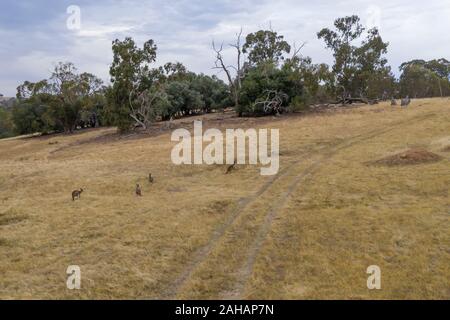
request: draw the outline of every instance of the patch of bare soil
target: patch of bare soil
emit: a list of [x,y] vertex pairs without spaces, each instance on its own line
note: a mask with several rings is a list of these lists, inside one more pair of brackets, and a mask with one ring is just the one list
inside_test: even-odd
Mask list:
[[402,165],[409,165],[431,163],[436,162],[442,159],[439,155],[435,154],[424,149],[411,149],[401,153],[394,155],[372,162],[372,164],[381,165],[393,166]]

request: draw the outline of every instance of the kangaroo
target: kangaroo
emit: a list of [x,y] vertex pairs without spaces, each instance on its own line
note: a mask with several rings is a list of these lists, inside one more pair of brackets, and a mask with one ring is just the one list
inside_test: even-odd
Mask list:
[[391,100],[391,106],[397,106],[397,102],[393,97]]
[[408,95],[406,98],[401,100],[401,105],[402,107],[406,107],[410,104],[411,100]]
[[227,174],[231,173],[232,170],[234,170],[237,163],[236,159],[233,164],[228,167],[226,173]]
[[142,192],[141,188],[139,184],[136,185],[136,189],[135,191],[137,196],[142,196]]
[[153,183],[154,181],[154,177],[153,179],[151,172],[149,175],[149,183]]
[[76,190],[72,192],[72,198],[74,202],[75,200],[76,199],[81,199],[81,194],[83,191],[83,189],[79,189],[81,190]]

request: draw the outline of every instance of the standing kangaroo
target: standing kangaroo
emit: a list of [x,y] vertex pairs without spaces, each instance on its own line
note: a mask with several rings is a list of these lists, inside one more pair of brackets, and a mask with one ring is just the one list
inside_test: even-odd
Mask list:
[[149,183],[153,183],[154,181],[154,177],[153,179],[151,172],[149,175]]
[[233,164],[228,167],[226,173],[227,174],[231,173],[235,168],[237,164],[237,163],[236,159]]
[[142,196],[142,192],[141,188],[139,184],[136,185],[136,191],[135,189],[136,196]]
[[75,199],[81,199],[81,194],[83,191],[83,190],[81,187],[80,190],[76,190],[72,192],[72,200],[75,201]]
[[411,100],[408,95],[406,98],[401,100],[401,106],[403,107],[407,107],[411,102]]

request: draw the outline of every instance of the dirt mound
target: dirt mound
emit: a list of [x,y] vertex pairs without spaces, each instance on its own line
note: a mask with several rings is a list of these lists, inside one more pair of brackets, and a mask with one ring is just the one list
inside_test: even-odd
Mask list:
[[373,164],[393,166],[400,165],[410,165],[436,162],[442,159],[440,156],[423,149],[410,149],[408,151],[391,156],[373,162]]

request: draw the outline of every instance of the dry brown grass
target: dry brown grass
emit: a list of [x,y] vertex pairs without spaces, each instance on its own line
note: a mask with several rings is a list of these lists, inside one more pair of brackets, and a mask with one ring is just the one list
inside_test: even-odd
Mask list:
[[[84,298],[219,298],[312,299],[316,298],[377,299],[450,298],[450,238],[449,156],[436,141],[448,141],[450,133],[450,111],[448,99],[414,101],[408,110],[395,109],[385,104],[315,115],[228,123],[232,127],[256,126],[280,128],[281,169],[277,177],[260,177],[258,167],[240,166],[231,174],[225,175],[226,166],[173,166],[170,160],[171,143],[169,132],[141,139],[120,139],[113,135],[114,129],[94,130],[77,135],[0,140],[0,299],[20,298]],[[366,166],[368,162],[403,152],[412,148],[423,148],[442,156],[442,161],[410,166]],[[65,286],[67,265],[78,264],[82,271],[82,291],[69,291]],[[368,291],[366,268],[374,263],[382,268],[382,291]],[[71,201],[71,191],[81,187],[85,190],[80,201]],[[135,183],[143,185],[143,198],[134,197]],[[156,178],[152,186],[145,181],[150,171]]]

